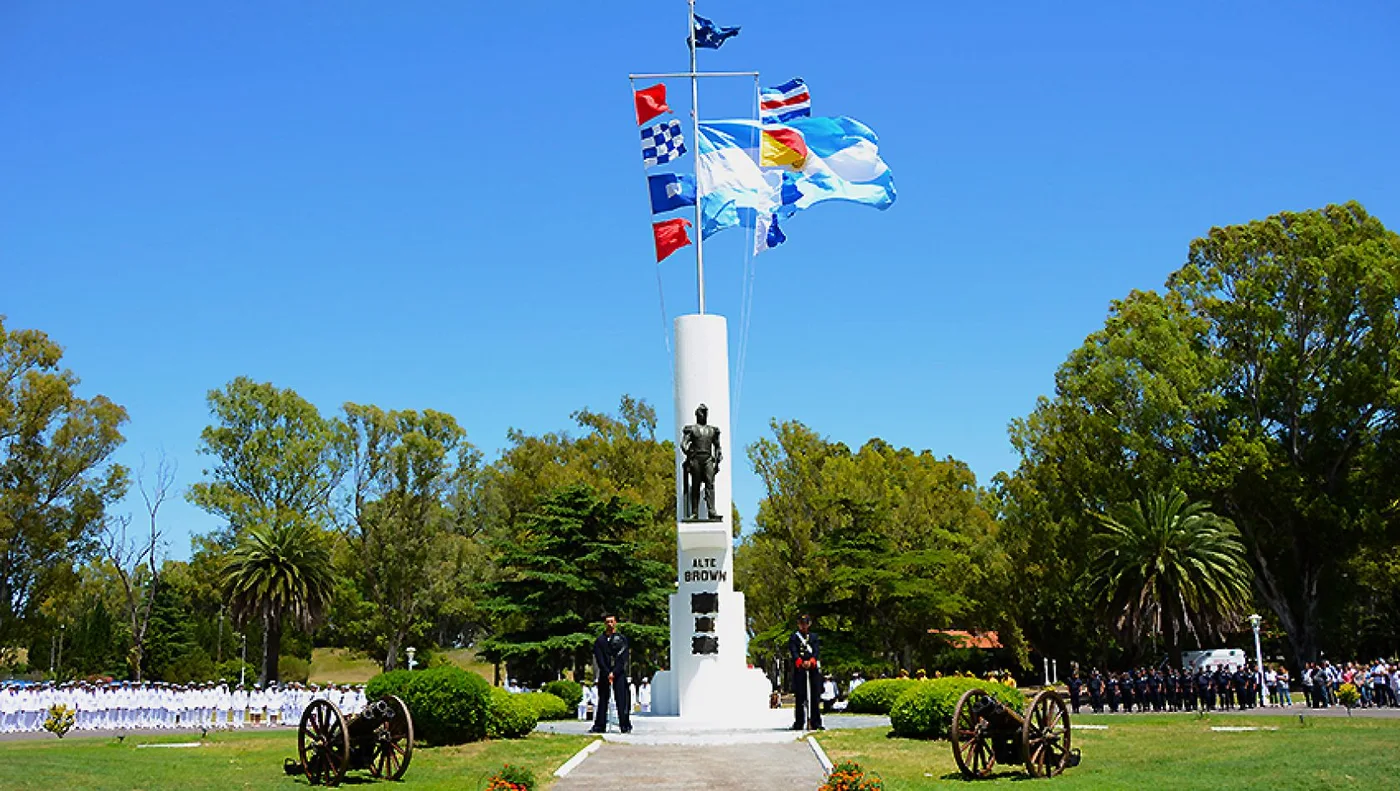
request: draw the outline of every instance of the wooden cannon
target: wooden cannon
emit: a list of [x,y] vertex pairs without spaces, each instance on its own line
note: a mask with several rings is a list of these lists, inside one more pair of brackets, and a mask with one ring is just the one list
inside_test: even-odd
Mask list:
[[954,709],[950,737],[955,760],[964,777],[969,779],[989,777],[998,763],[1007,765],[1023,762],[1030,777],[1052,777],[1079,763],[1078,752],[1071,752],[1071,726],[1068,708],[1059,693],[1047,689],[1034,697],[1023,715],[1008,708],[981,689],[971,689],[961,696]]
[[363,711],[347,718],[335,704],[323,699],[312,700],[301,716],[298,735],[299,766],[288,760],[285,768],[289,774],[304,773],[312,785],[338,786],[348,770],[368,770],[375,778],[401,779],[412,757],[414,738],[412,718],[407,707],[397,696],[386,696],[368,705]]

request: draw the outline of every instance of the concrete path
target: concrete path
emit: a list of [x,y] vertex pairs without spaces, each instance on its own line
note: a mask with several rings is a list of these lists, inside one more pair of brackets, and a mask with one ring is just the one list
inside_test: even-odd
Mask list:
[[813,791],[825,780],[822,768],[807,741],[790,741],[785,743],[749,744],[698,747],[669,745],[651,746],[608,742],[551,787],[551,791],[621,791],[664,788],[668,791],[711,791],[715,789],[764,789],[768,791]]

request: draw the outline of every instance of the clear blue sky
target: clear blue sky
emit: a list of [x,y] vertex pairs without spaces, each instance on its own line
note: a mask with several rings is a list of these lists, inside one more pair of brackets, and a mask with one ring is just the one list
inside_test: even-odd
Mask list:
[[[512,426],[534,433],[567,427],[574,408],[614,409],[622,392],[649,399],[672,425],[670,381],[627,72],[684,69],[684,1],[580,3],[187,2],[0,2],[0,309],[11,327],[42,328],[63,344],[87,394],[102,392],[130,409],[124,464],[164,449],[179,462],[182,487],[197,480],[206,462],[195,451],[208,391],[241,374],[293,388],[331,413],[345,400],[453,412],[491,458]],[[701,52],[702,69],[762,71],[766,85],[806,77],[817,115],[853,115],[877,131],[900,194],[889,212],[829,203],[791,220],[787,245],[760,258],[737,442],[753,442],[772,417],[798,419],[853,447],[872,437],[967,460],[982,481],[1015,464],[1005,427],[1052,389],[1055,368],[1104,318],[1108,303],[1135,288],[1157,288],[1208,228],[1357,198],[1392,228],[1400,228],[1400,11],[1394,2],[959,3],[769,3],[702,0],[700,13],[744,31],[717,52]],[[709,246],[710,308],[738,323],[742,240],[730,230]],[[669,314],[694,310],[693,270],[683,252],[662,265]],[[182,501],[166,513],[172,557],[188,556],[188,536],[218,523]],[[706,118],[748,112],[745,86],[731,83],[701,95]],[[735,498],[747,522],[761,490],[746,462],[736,469]]]

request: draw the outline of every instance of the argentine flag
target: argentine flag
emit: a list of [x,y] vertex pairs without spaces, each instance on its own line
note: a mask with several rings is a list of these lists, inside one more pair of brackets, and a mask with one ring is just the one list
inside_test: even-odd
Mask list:
[[[764,124],[748,119],[705,122],[700,125],[700,189],[706,236],[734,225],[755,226],[754,216],[767,212],[785,218],[824,201],[842,201],[886,209],[894,203],[896,195],[892,174],[878,152],[878,138],[870,128],[850,117],[810,117],[792,119],[783,124]],[[706,161],[726,174],[726,178],[705,178]]]
[[[752,227],[755,215],[772,213],[778,208],[780,197],[780,184],[766,177],[749,151],[758,141],[749,129],[726,130],[702,122],[699,131],[697,166],[697,191],[700,198],[703,238],[708,238],[718,231],[744,224]],[[737,139],[733,133],[743,136]]]
[[798,172],[784,174],[779,215],[787,216],[821,202],[832,200],[850,202],[885,210],[895,202],[896,192],[891,172],[879,154],[877,137],[871,129],[855,119],[844,117],[814,117],[791,119],[786,125],[801,133],[808,147],[809,157]]

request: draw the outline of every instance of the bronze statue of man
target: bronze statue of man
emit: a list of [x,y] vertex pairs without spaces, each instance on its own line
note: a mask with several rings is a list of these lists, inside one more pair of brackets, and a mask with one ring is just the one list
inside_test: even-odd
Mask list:
[[700,521],[699,505],[702,486],[708,521],[721,521],[722,517],[716,510],[714,487],[722,456],[720,432],[718,428],[707,424],[708,407],[702,402],[695,411],[696,423],[683,427],[681,440],[682,466],[687,509],[684,518],[689,521]]

